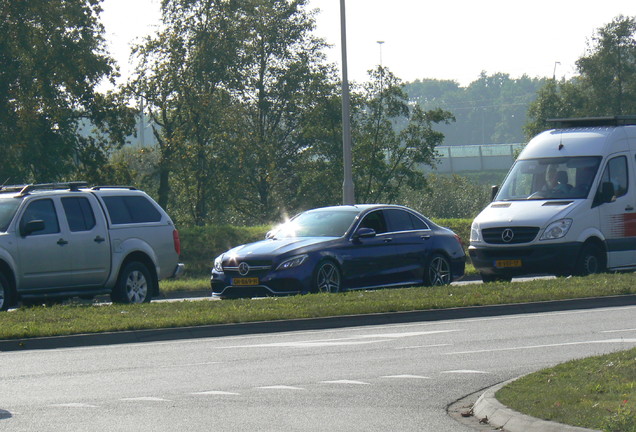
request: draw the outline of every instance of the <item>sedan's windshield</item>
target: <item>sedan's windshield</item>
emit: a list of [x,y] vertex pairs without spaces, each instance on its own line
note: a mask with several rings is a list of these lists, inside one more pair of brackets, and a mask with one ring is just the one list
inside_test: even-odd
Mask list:
[[288,222],[281,225],[274,230],[269,236],[275,238],[304,237],[340,237],[344,235],[352,224],[359,212],[355,211],[314,210],[300,214]]
[[0,198],[0,232],[6,232],[7,229],[17,210],[17,209],[21,202],[21,200],[13,197],[9,197],[5,198]]
[[587,156],[583,157],[566,157],[520,160],[515,163],[495,200],[555,199],[581,199],[587,197],[598,169],[601,158],[597,156]]

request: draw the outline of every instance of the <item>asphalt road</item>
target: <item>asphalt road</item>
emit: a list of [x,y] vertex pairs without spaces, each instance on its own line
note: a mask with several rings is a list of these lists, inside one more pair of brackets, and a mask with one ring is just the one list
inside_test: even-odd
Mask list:
[[567,360],[636,347],[636,306],[619,307],[446,320],[312,330],[59,349],[1,352],[0,430],[17,431],[347,431],[472,431],[446,414],[447,405],[462,397],[505,380]]

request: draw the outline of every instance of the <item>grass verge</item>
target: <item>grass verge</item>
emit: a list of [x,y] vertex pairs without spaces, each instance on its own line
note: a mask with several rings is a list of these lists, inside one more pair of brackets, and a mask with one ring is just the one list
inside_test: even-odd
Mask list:
[[23,308],[0,314],[0,339],[8,339],[158,328],[168,328],[217,324],[334,316],[489,305],[628,294],[636,293],[632,275],[605,274],[581,278],[562,278],[551,280],[538,280],[521,283],[499,283],[436,287],[424,287],[367,291],[355,291],[338,294],[321,294],[265,299],[256,301],[248,300],[154,303],[138,305],[105,305],[96,307],[76,304],[41,307]]
[[498,391],[496,396],[499,401],[515,410],[538,418],[586,428],[611,432],[636,432],[636,348],[631,350],[569,362],[522,377]]

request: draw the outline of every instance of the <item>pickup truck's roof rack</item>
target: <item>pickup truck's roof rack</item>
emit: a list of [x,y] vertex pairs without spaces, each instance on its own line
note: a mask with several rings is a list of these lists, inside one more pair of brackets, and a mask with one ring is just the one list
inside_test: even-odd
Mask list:
[[101,186],[95,186],[90,189],[93,190],[97,190],[113,188],[114,189],[120,189],[137,190],[137,188],[133,186],[123,186],[107,185],[103,185]]
[[554,123],[555,128],[591,127],[608,126],[613,126],[636,125],[636,115],[620,115],[616,116],[596,117],[546,119],[548,123]]
[[51,183],[34,184],[16,185],[10,185],[0,186],[0,192],[19,192],[20,196],[28,195],[31,191],[38,190],[54,190],[56,189],[63,190],[67,189],[71,191],[78,191],[80,188],[89,186],[86,182],[75,181],[73,182]]

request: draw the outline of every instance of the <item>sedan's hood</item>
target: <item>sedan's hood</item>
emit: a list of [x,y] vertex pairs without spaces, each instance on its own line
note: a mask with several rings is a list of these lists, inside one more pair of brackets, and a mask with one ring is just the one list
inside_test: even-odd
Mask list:
[[276,256],[292,252],[298,250],[317,245],[322,244],[335,239],[334,237],[305,237],[301,238],[268,239],[239,246],[232,249],[225,253],[225,256],[231,255],[236,257],[259,256]]

